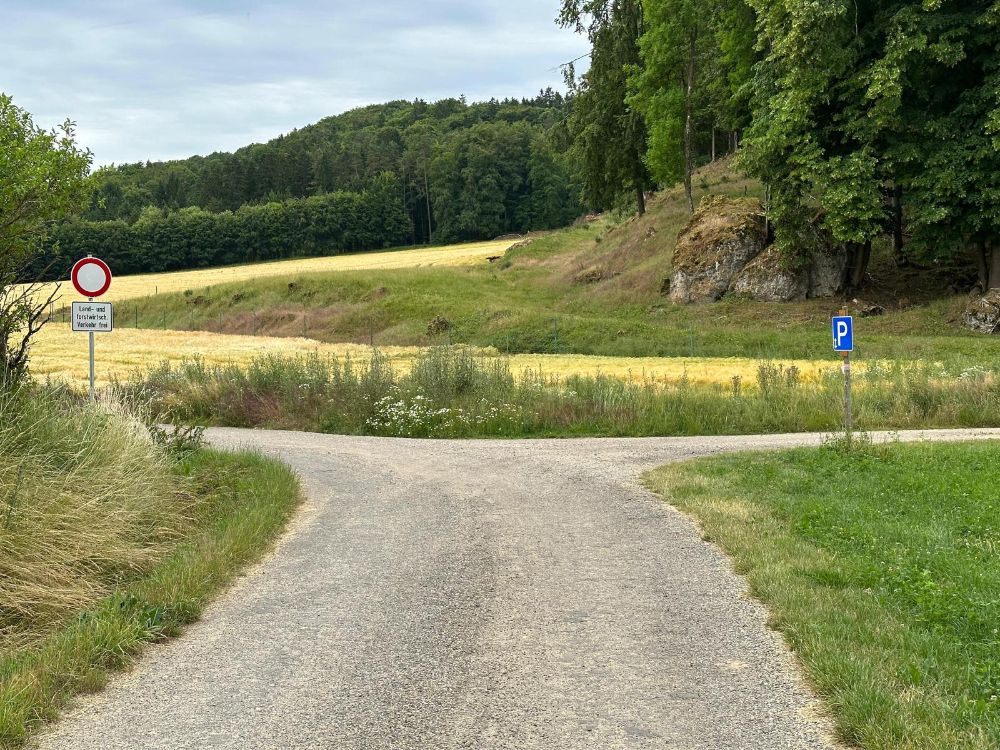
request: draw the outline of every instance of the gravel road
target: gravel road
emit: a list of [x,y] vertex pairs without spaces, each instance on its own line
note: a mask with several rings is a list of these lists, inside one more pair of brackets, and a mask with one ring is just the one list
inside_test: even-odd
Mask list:
[[[105,692],[85,699],[38,742],[45,749],[267,748],[547,750],[655,748],[665,750],[783,750],[833,747],[827,724],[780,638],[765,627],[766,611],[746,596],[743,583],[716,549],[702,541],[691,522],[638,484],[640,472],[667,462],[728,451],[817,444],[817,435],[619,440],[431,442],[212,429],[210,441],[220,447],[252,446],[284,459],[301,474],[309,499],[275,554],[237,583],[181,639],[150,649],[135,670],[114,680]],[[903,440],[1000,437],[1000,431],[904,433]]]

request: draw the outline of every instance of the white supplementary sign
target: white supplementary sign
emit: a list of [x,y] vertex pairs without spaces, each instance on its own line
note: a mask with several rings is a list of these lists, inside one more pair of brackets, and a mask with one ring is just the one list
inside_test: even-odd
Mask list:
[[111,303],[93,302],[72,302],[72,331],[79,332],[109,333],[113,331],[113,308]]

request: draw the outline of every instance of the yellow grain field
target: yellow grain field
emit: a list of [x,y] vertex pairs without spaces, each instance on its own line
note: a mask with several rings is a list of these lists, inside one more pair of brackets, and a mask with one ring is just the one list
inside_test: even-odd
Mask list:
[[[261,354],[292,356],[317,353],[323,356],[349,356],[360,362],[370,357],[370,347],[353,344],[329,344],[303,339],[225,335],[203,332],[121,329],[109,334],[97,334],[97,377],[103,385],[115,377],[122,379],[139,370],[147,369],[164,361],[177,363],[197,357],[211,364],[245,364]],[[523,354],[510,357],[512,369],[516,374],[528,369],[556,379],[573,375],[605,375],[636,381],[649,380],[663,384],[674,383],[686,377],[691,384],[728,384],[737,375],[749,386],[753,383],[760,362],[748,359],[670,358],[626,358],[578,355],[543,355]],[[65,324],[50,324],[43,329],[33,350],[32,371],[37,378],[67,381],[77,386],[85,386],[88,378],[87,335],[71,332]],[[398,369],[405,371],[422,350],[417,347],[388,347],[381,349]],[[797,366],[805,379],[815,379],[830,363],[806,361],[782,361],[783,366]],[[494,350],[480,350],[486,356],[501,356]]]
[[[256,264],[168,273],[115,277],[111,289],[101,300],[113,302],[158,294],[182,292],[189,289],[195,290],[222,284],[274,277],[341,271],[376,270],[442,266],[463,266],[486,262],[487,258],[503,254],[514,242],[510,240],[497,241],[429,248],[348,254],[319,258],[297,259]],[[61,285],[59,305],[82,299],[67,280]],[[46,285],[47,290],[54,285]]]

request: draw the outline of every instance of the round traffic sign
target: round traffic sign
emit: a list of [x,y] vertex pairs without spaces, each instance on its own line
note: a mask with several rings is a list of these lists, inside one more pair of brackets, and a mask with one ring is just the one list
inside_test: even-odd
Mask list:
[[111,286],[112,276],[109,266],[102,260],[92,257],[88,257],[77,262],[72,269],[71,280],[76,290],[83,296],[92,298],[104,295]]

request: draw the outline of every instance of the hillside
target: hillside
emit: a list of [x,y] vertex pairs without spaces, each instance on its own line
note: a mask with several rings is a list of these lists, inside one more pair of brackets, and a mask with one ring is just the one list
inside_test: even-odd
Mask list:
[[[307,328],[309,337],[319,341],[412,346],[458,341],[513,352],[596,354],[614,356],[694,356],[819,358],[829,357],[828,320],[840,300],[815,300],[784,304],[728,299],[711,306],[673,306],[662,293],[676,236],[688,218],[682,190],[676,189],[652,197],[647,215],[616,222],[610,216],[592,217],[564,230],[535,236],[509,250],[499,262],[461,268],[375,270],[301,275],[222,286],[132,301],[121,314],[126,320],[138,309],[140,318],[168,328],[244,333],[297,337]],[[891,357],[1000,354],[993,344],[962,329],[959,319],[967,297],[949,290],[953,274],[899,270],[887,253],[876,256],[864,294],[887,307],[887,315],[863,321],[862,354]],[[755,195],[758,184],[733,173],[724,161],[701,170],[695,178],[696,194]]]
[[434,103],[398,101],[364,107],[325,119],[262,144],[249,145],[232,153],[219,153],[175,161],[114,166],[99,170],[91,179],[94,195],[84,218],[91,221],[121,220],[132,224],[149,208],[172,211],[193,206],[210,212],[235,211],[245,205],[297,199],[340,192],[361,193],[370,189],[382,173],[391,173],[399,180],[398,195],[410,220],[409,241],[414,244],[428,242],[432,232],[439,241],[491,239],[503,233],[564,225],[579,213],[578,190],[571,167],[561,156],[567,145],[549,137],[566,115],[566,100],[549,89],[533,99],[465,103],[464,99],[446,99]]

